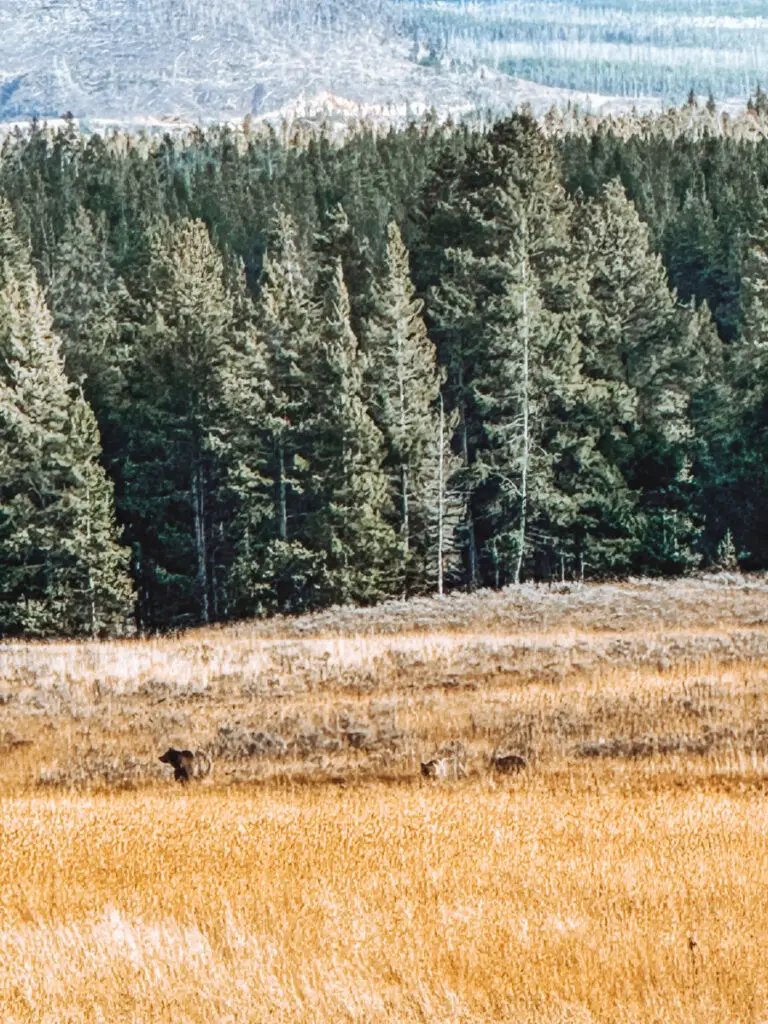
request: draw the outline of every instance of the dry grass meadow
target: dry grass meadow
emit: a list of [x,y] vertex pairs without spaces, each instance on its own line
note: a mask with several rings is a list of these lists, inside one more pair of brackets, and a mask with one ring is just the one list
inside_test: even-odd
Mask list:
[[[198,631],[178,637],[108,644],[0,644],[0,1020],[5,1024],[310,1024],[417,1022],[461,1024],[697,1024],[768,1023],[768,577],[724,576],[676,582],[510,590]],[[170,745],[202,748],[215,758],[214,778],[180,787],[157,757]],[[468,778],[449,783],[422,779],[418,764],[458,740],[466,749]],[[516,776],[499,775],[490,764],[493,751],[523,755],[529,767]]]

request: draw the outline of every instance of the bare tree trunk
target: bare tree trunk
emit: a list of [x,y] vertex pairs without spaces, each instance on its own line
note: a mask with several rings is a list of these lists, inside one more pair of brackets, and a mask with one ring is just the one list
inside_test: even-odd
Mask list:
[[[478,581],[478,560],[474,522],[471,505],[471,494],[467,506],[466,523],[468,548],[469,576],[468,582],[470,591],[476,589]],[[460,436],[463,460],[466,470],[470,467],[467,423],[465,406],[463,393],[464,383],[463,367],[459,366],[457,379],[459,395],[460,425]]]
[[528,478],[530,454],[529,403],[529,356],[530,330],[528,310],[528,293],[527,254],[524,249],[522,268],[523,291],[522,296],[522,329],[523,351],[522,384],[523,454],[521,470],[521,500],[520,523],[518,535],[518,552],[514,578],[515,584],[519,584],[523,562],[527,522]]
[[408,567],[410,543],[409,474],[409,467],[403,452],[406,441],[407,424],[405,402],[405,385],[402,367],[402,338],[398,336],[398,376],[400,407],[400,430],[401,466],[401,503],[402,525],[401,531],[403,568],[403,598],[407,598],[408,588]]
[[277,442],[278,468],[277,495],[278,505],[278,533],[280,540],[286,541],[288,532],[287,529],[287,502],[285,473],[284,450],[282,438]]
[[444,593],[444,529],[445,507],[445,426],[444,405],[442,391],[439,391],[439,431],[438,480],[438,526],[437,549],[437,574],[438,594],[441,598]]
[[401,505],[402,523],[401,536],[402,540],[403,578],[403,598],[407,598],[408,590],[408,569],[410,538],[409,503],[409,480],[408,467],[404,462],[401,466],[402,507]]
[[212,614],[215,622],[228,617],[228,604],[226,600],[226,589],[219,583],[225,577],[221,570],[221,553],[224,549],[225,541],[225,531],[224,524],[220,519],[210,532],[217,537],[217,542],[211,554],[211,576]]
[[204,476],[202,464],[198,462],[195,468],[193,478],[193,500],[195,535],[197,559],[197,582],[200,600],[201,621],[207,624],[210,620],[209,596],[207,564],[207,552],[205,522],[205,505]]
[[91,637],[95,639],[97,635],[97,614],[95,593],[95,589],[93,581],[91,563],[91,519],[90,488],[86,489],[86,500],[88,512],[86,531],[88,568],[88,574],[87,578],[88,586],[89,610],[90,619],[89,626],[89,630]]

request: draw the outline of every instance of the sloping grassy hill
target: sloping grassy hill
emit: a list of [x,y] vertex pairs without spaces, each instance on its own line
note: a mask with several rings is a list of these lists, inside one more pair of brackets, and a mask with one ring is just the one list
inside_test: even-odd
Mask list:
[[457,740],[467,749],[469,775],[487,776],[490,756],[497,747],[522,754],[539,773],[568,771],[596,760],[681,762],[690,771],[708,773],[717,765],[733,766],[768,753],[768,585],[764,578],[716,577],[709,580],[556,588],[534,586],[361,609],[337,609],[303,618],[250,623],[167,638],[115,643],[5,644],[0,649],[0,786],[6,789],[144,787],[169,778],[169,769],[156,759],[169,746],[206,748],[216,759],[215,787],[247,782],[350,782],[368,779],[415,780],[420,764]]

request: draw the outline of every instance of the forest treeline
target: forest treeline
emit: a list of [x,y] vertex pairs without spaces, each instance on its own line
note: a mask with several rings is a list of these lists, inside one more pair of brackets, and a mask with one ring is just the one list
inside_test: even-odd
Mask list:
[[431,121],[383,133],[367,125],[337,144],[324,132],[211,129],[180,138],[80,136],[72,123],[54,132],[37,125],[4,139],[0,163],[0,626],[4,634],[101,635],[172,628],[280,611],[530,580],[682,573],[703,565],[768,567],[768,219],[768,142],[720,132],[618,131],[610,121],[554,139],[523,114],[481,130]]

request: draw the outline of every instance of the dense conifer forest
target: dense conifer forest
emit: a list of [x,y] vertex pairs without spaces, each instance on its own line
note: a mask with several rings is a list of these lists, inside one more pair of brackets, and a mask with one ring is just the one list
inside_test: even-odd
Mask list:
[[691,104],[662,118],[596,122],[553,115],[541,125],[522,113],[481,128],[427,121],[396,131],[363,124],[339,141],[321,127],[197,131],[184,137],[80,136],[73,124],[53,132],[40,125],[7,136],[0,157],[0,625],[3,634],[101,635],[175,628],[259,614],[523,581],[685,573],[698,567],[768,568],[768,149],[765,95],[758,93],[739,122]]

